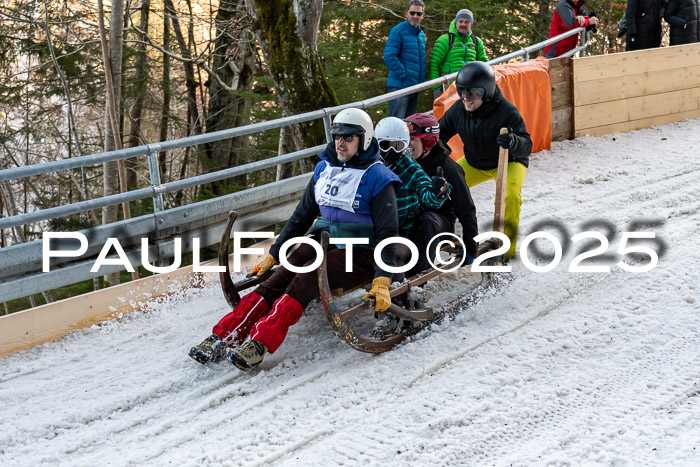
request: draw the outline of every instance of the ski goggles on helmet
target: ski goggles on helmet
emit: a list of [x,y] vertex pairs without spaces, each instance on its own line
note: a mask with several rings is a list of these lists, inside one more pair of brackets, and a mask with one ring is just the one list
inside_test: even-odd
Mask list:
[[424,138],[430,134],[435,134],[439,133],[439,126],[428,126],[424,127],[410,121],[405,121],[408,126],[410,135],[413,138]]
[[485,88],[481,87],[471,87],[473,88],[465,87],[457,87],[457,91],[460,99],[475,100],[481,100],[485,93]]
[[391,150],[398,152],[402,152],[406,149],[408,145],[405,141],[384,139],[379,141],[379,147],[382,152],[387,152]]

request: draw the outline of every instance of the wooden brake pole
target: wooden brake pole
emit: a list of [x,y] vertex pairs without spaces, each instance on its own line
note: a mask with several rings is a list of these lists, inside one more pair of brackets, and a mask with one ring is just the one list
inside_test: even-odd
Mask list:
[[[508,163],[508,150],[503,148],[499,148],[499,158],[496,183],[495,208],[493,227],[494,231],[504,233],[506,195]],[[509,133],[507,128],[501,128],[500,133],[501,134]]]

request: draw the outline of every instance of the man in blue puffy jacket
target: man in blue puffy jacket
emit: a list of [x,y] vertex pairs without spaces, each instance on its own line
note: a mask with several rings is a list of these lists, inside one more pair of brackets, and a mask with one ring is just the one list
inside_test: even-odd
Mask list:
[[[426,80],[426,65],[425,35],[420,27],[420,23],[424,17],[425,3],[421,0],[409,0],[406,15],[406,20],[391,29],[385,48],[383,59],[389,69],[387,88],[389,92],[395,91],[421,83]],[[418,92],[407,96],[400,97],[389,102],[390,115],[402,119],[417,112]]]

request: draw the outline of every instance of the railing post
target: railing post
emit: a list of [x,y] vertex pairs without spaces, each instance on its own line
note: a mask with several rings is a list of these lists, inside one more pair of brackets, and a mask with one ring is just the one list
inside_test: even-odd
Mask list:
[[164,205],[161,190],[161,183],[158,160],[158,154],[160,151],[160,144],[158,143],[151,145],[147,145],[149,149],[148,160],[149,173],[151,185],[155,192],[153,198],[154,212],[159,212],[164,210]]
[[327,109],[328,108],[324,109],[325,114],[323,118],[324,128],[326,136],[326,142],[331,144],[332,140],[330,130],[332,123],[331,116]]

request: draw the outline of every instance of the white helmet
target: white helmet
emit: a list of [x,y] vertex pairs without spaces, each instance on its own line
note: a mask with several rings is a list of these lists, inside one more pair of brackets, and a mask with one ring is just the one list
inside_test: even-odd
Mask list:
[[334,119],[330,131],[331,135],[358,135],[360,138],[360,151],[365,151],[370,147],[374,134],[372,121],[369,115],[363,110],[355,108],[349,108],[338,113]]
[[410,141],[410,134],[407,124],[401,119],[394,117],[388,117],[379,121],[375,129],[375,136],[380,144],[380,149],[383,153],[389,150],[389,146],[383,147],[382,141],[388,141],[392,142],[397,141],[402,142],[403,146],[398,148],[394,148],[395,152],[401,153],[407,149]]

